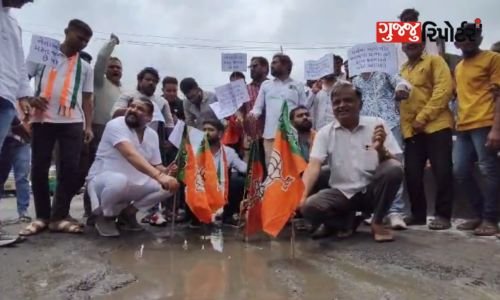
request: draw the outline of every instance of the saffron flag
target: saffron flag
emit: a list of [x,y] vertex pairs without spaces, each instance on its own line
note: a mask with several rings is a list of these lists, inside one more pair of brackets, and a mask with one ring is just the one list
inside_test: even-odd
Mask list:
[[268,175],[263,184],[264,188],[264,195],[262,203],[262,214],[263,230],[272,236],[276,237],[297,208],[304,190],[304,185],[301,179],[301,174],[306,168],[307,164],[301,153],[297,138],[290,123],[287,102],[284,101],[282,108],[274,143],[273,150],[268,163]]
[[224,186],[219,184],[219,176],[217,169],[216,169],[213,155],[209,146],[209,143],[206,136],[202,142],[197,155],[197,159],[198,167],[202,170],[201,174],[203,179],[204,185],[209,206],[214,214],[216,212],[225,205],[226,200],[224,195]]
[[258,141],[253,141],[250,146],[250,150],[247,169],[247,174],[245,184],[245,201],[244,206],[246,223],[245,230],[245,235],[247,236],[252,235],[262,230],[262,220],[261,213],[263,192],[262,183],[265,177],[265,171],[264,152]]
[[211,222],[212,218],[212,211],[209,205],[204,181],[203,180],[203,169],[198,166],[195,154],[189,138],[187,125],[184,128],[183,135],[177,158],[179,171],[178,174],[178,179],[183,182],[186,186],[185,192],[186,196],[186,202],[193,213],[200,221],[207,224]]

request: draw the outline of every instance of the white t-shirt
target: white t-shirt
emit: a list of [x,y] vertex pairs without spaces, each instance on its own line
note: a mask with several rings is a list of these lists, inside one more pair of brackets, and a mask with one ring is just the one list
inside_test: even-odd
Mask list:
[[378,153],[373,149],[371,149],[373,133],[376,126],[380,124],[384,126],[387,136],[384,145],[389,152],[394,155],[401,154],[402,151],[391,131],[383,119],[375,117],[361,116],[358,127],[352,132],[342,127],[339,122],[335,120],[318,131],[315,137],[310,156],[323,162],[328,159],[329,167],[331,171],[329,184],[331,188],[338,189],[348,198],[350,198],[359,192],[363,191],[371,181],[379,164]]
[[142,143],[139,140],[136,131],[129,128],[125,122],[124,116],[113,119],[107,123],[100,143],[96,154],[96,158],[89,172],[87,179],[89,181],[101,172],[106,171],[121,173],[126,175],[130,181],[137,185],[142,185],[148,181],[150,177],[136,169],[133,165],[128,162],[124,156],[120,153],[116,147],[121,142],[130,142],[138,152],[149,162],[153,165],[159,165],[162,163],[159,148],[159,141],[157,133],[148,126],[145,130]]
[[[35,113],[32,119],[33,123],[47,122],[50,123],[74,123],[85,122],[82,105],[82,93],[93,93],[94,89],[94,79],[93,70],[90,64],[81,59],[81,75],[80,82],[77,93],[76,105],[70,116],[65,116],[59,113],[60,103],[67,74],[71,58],[66,57],[61,51],[59,54],[59,62],[55,70],[57,74],[50,99],[46,99],[49,101],[49,106],[45,113]],[[42,97],[48,84],[51,67],[31,62],[27,62],[28,75],[35,78],[35,86],[40,88]],[[75,85],[77,66],[75,65],[70,75],[70,83],[65,92],[67,93],[67,104],[71,102]]]

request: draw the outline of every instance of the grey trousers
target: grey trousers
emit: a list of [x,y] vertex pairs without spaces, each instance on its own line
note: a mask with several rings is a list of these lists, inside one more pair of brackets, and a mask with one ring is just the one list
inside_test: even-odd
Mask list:
[[330,188],[322,190],[306,199],[306,203],[301,207],[301,212],[304,217],[314,225],[324,224],[326,226],[338,229],[346,229],[347,222],[352,219],[357,211],[369,214],[374,213],[373,222],[380,224],[389,209],[402,182],[403,178],[403,171],[401,163],[393,158],[380,164],[377,169],[372,182],[368,185],[365,192],[359,192],[349,199],[340,190]]

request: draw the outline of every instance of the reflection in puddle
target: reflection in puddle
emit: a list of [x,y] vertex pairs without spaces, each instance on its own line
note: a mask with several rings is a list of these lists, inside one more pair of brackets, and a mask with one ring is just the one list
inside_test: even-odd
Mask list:
[[193,234],[180,241],[171,241],[167,240],[163,243],[151,242],[141,242],[135,247],[124,247],[116,250],[110,256],[111,264],[118,267],[123,271],[131,273],[138,277],[138,282],[101,299],[261,299],[282,300],[289,299],[288,291],[276,278],[275,272],[268,267],[271,259],[281,259],[286,255],[286,250],[270,255],[271,251],[265,251],[272,245],[267,241],[261,242],[258,247],[247,244],[238,239],[231,233],[224,235],[221,229],[216,229],[210,235],[197,236]]

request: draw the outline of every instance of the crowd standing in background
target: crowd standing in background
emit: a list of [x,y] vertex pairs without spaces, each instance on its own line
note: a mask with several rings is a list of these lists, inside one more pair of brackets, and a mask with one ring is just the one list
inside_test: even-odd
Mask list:
[[[132,92],[125,92],[121,79],[127,63],[112,55],[121,40],[113,33],[98,53],[93,68],[91,55],[83,51],[93,36],[92,27],[80,20],[71,20],[65,29],[57,66],[25,62],[20,28],[8,10],[34,1],[20,0],[1,0],[0,23],[3,38],[0,53],[0,193],[11,169],[15,178],[19,220],[30,224],[20,232],[21,236],[35,235],[45,231],[83,234],[84,225],[70,213],[71,201],[83,186],[86,225],[94,226],[102,237],[119,236],[121,230],[138,231],[144,229],[136,219],[139,209],[146,213],[143,223],[164,226],[168,221],[183,222],[189,220],[191,227],[200,227],[199,212],[205,209],[187,198],[191,188],[207,197],[222,197],[223,203],[215,208],[213,199],[207,199],[215,213],[214,221],[239,229],[244,223],[250,181],[256,170],[249,149],[262,149],[262,174],[275,174],[293,165],[292,161],[280,162],[276,136],[289,123],[293,128],[295,144],[290,146],[308,165],[302,175],[304,191],[299,197],[295,218],[302,218],[309,224],[312,238],[318,239],[334,235],[345,238],[353,234],[363,220],[369,221],[375,242],[394,240],[391,229],[402,230],[415,225],[427,225],[432,230],[445,230],[451,227],[455,181],[459,191],[469,199],[475,217],[457,226],[458,230],[470,230],[479,236],[498,236],[500,173],[498,159],[500,138],[500,41],[488,50],[481,50],[482,32],[472,24],[465,24],[463,28],[475,30],[475,36],[454,44],[461,52],[461,57],[446,54],[443,41],[398,45],[399,74],[370,72],[350,77],[348,61],[335,54],[333,72],[306,85],[290,77],[294,64],[288,55],[279,52],[269,60],[261,56],[250,58],[250,84],[242,72],[232,72],[228,81],[244,80],[250,97],[234,115],[219,120],[210,105],[219,102],[215,93],[202,89],[194,78],[188,77],[178,81],[174,74],[161,74],[153,67],[146,67],[137,74],[137,84]],[[185,147],[188,135],[186,130],[180,147],[167,140],[179,122],[204,133],[203,149],[212,160],[204,161]],[[436,188],[434,216],[428,224],[424,179],[425,168],[430,168]],[[400,14],[400,21],[413,22],[419,21],[419,11],[407,9]],[[0,231],[0,247],[20,241],[20,237]],[[49,181],[49,169],[54,162],[58,170],[52,202]],[[191,175],[186,171],[196,163],[205,163],[206,169]],[[34,198],[35,220],[29,216],[30,188]],[[474,164],[484,179],[480,188],[473,175]],[[202,188],[203,181],[213,179],[217,189]],[[284,121],[283,106],[290,110]],[[252,191],[258,194],[261,184]],[[179,88],[185,99],[179,98]]]

